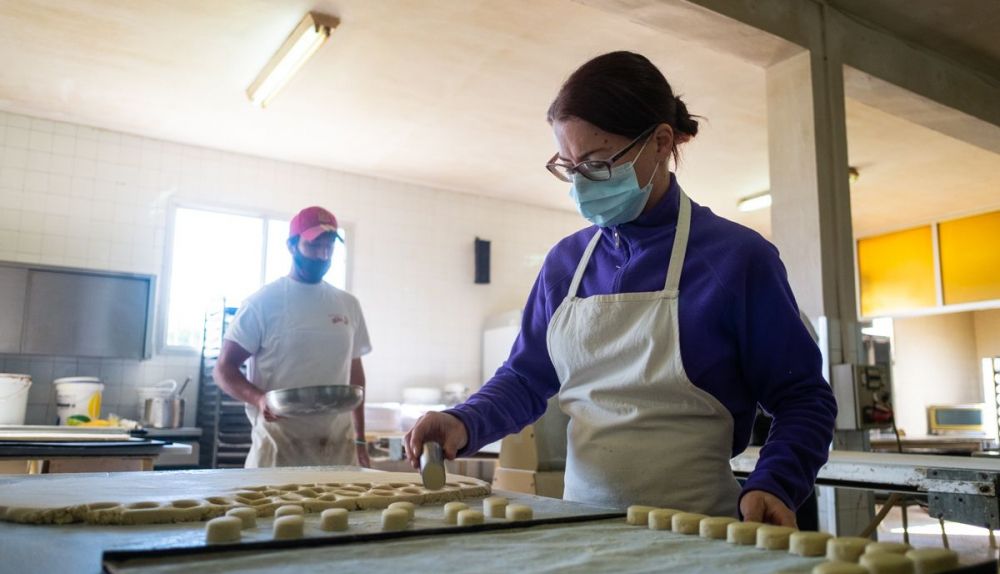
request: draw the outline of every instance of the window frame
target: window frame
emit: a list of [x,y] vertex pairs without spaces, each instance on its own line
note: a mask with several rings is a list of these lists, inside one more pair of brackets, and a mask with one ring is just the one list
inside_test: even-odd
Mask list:
[[[196,357],[201,355],[201,348],[167,344],[168,317],[171,298],[171,284],[173,261],[173,248],[176,229],[177,209],[197,210],[260,219],[263,239],[260,246],[261,270],[259,281],[264,286],[267,273],[267,261],[268,233],[272,220],[289,221],[295,215],[272,210],[252,210],[226,205],[184,201],[171,201],[167,208],[161,276],[157,283],[163,287],[156,293],[156,348],[158,354],[175,356]],[[344,290],[350,290],[353,278],[353,258],[349,250],[346,254]],[[348,223],[339,223],[346,237],[354,238],[354,226]]]

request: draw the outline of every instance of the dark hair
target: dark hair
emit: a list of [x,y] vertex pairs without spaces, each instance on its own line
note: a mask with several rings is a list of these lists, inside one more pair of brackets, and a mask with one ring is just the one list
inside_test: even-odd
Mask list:
[[676,158],[678,144],[695,136],[698,130],[698,122],[690,115],[684,102],[674,94],[670,85],[658,68],[642,55],[625,51],[617,51],[595,57],[578,68],[565,82],[549,108],[547,118],[550,123],[574,117],[588,122],[607,132],[634,139],[654,124],[667,123],[675,131],[674,152]]

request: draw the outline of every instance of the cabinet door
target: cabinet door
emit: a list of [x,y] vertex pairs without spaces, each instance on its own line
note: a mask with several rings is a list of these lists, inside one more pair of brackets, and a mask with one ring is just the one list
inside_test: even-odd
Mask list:
[[0,267],[0,353],[16,353],[20,352],[27,282],[27,269],[12,267]]
[[857,245],[861,304],[861,316],[868,317],[890,315],[896,312],[933,307],[937,304],[932,228],[927,226],[859,240]]
[[939,230],[942,276],[944,303],[949,305],[996,300],[1000,299],[1000,211],[939,223]]
[[22,352],[32,354],[102,357],[142,358],[146,355],[147,327],[151,284],[148,279],[94,274],[31,270],[28,277],[29,288],[27,324]]

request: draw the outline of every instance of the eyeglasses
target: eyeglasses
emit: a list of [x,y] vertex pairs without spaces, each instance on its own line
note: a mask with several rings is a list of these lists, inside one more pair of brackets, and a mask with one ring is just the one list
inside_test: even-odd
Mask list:
[[547,170],[560,180],[567,182],[572,182],[574,173],[578,173],[583,177],[592,181],[605,181],[611,178],[613,164],[623,156],[638,143],[644,140],[657,127],[653,124],[623,148],[606,160],[586,160],[575,165],[559,162],[557,152],[546,165]]

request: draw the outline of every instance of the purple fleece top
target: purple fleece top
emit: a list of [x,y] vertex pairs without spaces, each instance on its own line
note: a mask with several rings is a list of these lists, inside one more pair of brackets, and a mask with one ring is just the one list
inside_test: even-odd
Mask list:
[[[734,418],[733,457],[747,448],[758,402],[774,419],[767,442],[742,492],[761,489],[777,496],[794,510],[810,495],[817,472],[827,459],[837,408],[830,386],[822,377],[820,351],[803,324],[776,248],[758,233],[714,214],[709,208],[692,203],[691,232],[680,283],[679,320],[682,361],[689,380],[724,404]],[[462,420],[468,431],[468,444],[459,454],[469,454],[537,420],[545,412],[547,399],[559,391],[560,383],[549,356],[545,335],[551,318],[566,296],[577,265],[596,228],[592,226],[564,238],[549,252],[524,309],[521,330],[508,358],[491,379],[464,403],[446,411]],[[663,290],[678,214],[680,188],[672,174],[669,191],[652,210],[629,223],[607,230],[597,245],[582,280],[578,296]]]

